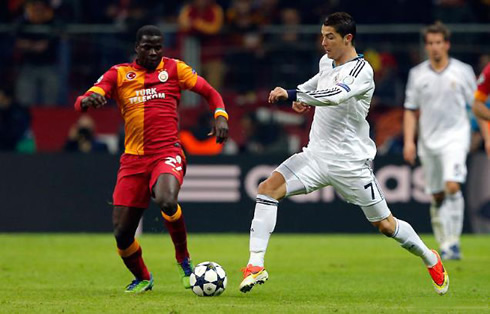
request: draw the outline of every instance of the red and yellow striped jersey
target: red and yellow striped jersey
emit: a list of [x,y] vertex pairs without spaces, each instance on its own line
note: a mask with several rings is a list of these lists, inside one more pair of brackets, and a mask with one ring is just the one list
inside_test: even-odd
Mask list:
[[484,103],[486,102],[488,97],[490,94],[490,63],[485,66],[485,67],[479,77],[477,83],[477,89],[475,93],[475,98],[480,101]]
[[103,74],[92,88],[86,93],[94,92],[116,101],[125,124],[125,153],[135,155],[145,155],[154,154],[178,144],[178,118],[177,109],[180,99],[182,90],[192,89],[196,84],[198,75],[192,68],[180,60],[163,57],[159,65],[153,72],[142,67],[135,62],[116,65]]

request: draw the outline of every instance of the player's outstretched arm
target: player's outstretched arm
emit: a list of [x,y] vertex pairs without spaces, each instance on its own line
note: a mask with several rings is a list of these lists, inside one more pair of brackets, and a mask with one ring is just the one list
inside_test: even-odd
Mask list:
[[76,111],[83,112],[87,111],[91,107],[95,109],[99,108],[103,106],[107,103],[107,98],[112,98],[112,93],[117,87],[118,74],[117,70],[117,66],[113,66],[98,79],[94,86],[89,89],[86,93],[78,97],[74,105]]
[[277,87],[272,90],[269,95],[268,100],[269,103],[276,103],[280,101],[288,100],[293,101],[292,107],[296,112],[301,113],[308,111],[310,107],[304,103],[300,102],[296,102],[297,98],[297,94],[298,90],[312,90],[316,89],[320,76],[320,72],[303,84],[299,85],[297,89],[287,90],[281,87]]
[[280,101],[287,100],[288,98],[288,93],[284,88],[280,87],[275,87],[270,93],[268,98],[268,102],[271,103],[276,103]]
[[225,105],[221,96],[204,78],[198,76],[195,84],[191,91],[195,92],[205,98],[209,105],[212,110],[214,109],[214,121],[212,129],[208,135],[211,136],[216,136],[216,143],[224,143],[228,138],[229,134],[228,119],[228,115],[225,109]]
[[227,118],[223,116],[217,116],[214,121],[214,123],[210,133],[207,135],[212,136],[216,136],[216,143],[221,143],[219,144],[226,142],[229,136],[229,131]]
[[86,109],[90,107],[97,109],[103,106],[107,103],[107,101],[105,97],[95,92],[82,99],[81,103],[81,107],[82,109]]
[[353,76],[344,72],[344,76],[339,78],[338,82],[328,86],[322,86],[322,89],[315,88],[315,90],[310,89],[305,84],[299,85],[296,96],[296,100],[311,106],[336,106],[341,104],[353,97],[360,97],[369,91],[374,89],[373,71],[370,66],[364,66],[365,63],[360,63],[362,64],[359,68],[359,72]]
[[77,111],[81,112],[85,112],[90,108],[98,109],[99,108],[103,106],[107,103],[107,99],[103,96],[97,93],[93,92],[87,92],[87,93],[83,95],[78,97],[74,106]]

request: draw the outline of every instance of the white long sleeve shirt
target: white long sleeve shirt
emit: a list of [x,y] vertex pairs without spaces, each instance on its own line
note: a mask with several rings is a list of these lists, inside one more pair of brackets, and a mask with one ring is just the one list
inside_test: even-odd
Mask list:
[[297,87],[297,100],[316,107],[309,137],[309,143],[305,149],[322,158],[333,160],[358,160],[373,159],[376,154],[376,146],[369,136],[370,127],[366,119],[375,87],[373,76],[373,70],[369,63],[361,56],[339,66],[334,66],[333,61],[325,55],[321,58],[319,66],[321,70],[314,77]]

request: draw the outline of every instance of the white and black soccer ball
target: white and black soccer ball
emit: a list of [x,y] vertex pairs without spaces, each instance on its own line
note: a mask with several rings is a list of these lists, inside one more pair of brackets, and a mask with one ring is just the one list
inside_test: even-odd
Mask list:
[[208,261],[200,263],[195,267],[193,272],[190,277],[190,282],[192,290],[196,295],[201,296],[217,296],[223,293],[226,288],[227,284],[227,278],[225,270],[218,263]]

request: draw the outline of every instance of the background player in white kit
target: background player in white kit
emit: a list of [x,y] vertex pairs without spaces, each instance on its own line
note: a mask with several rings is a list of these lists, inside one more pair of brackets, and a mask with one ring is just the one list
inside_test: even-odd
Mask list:
[[314,118],[311,128],[309,144],[299,153],[292,156],[284,162],[263,182],[259,184],[254,217],[251,225],[250,240],[250,258],[240,285],[240,291],[246,292],[252,289],[254,285],[264,283],[268,278],[268,274],[264,267],[264,258],[270,236],[276,224],[278,201],[292,195],[309,193],[329,185],[333,186],[344,199],[361,207],[367,219],[384,234],[397,240],[401,246],[422,259],[427,266],[437,293],[442,294],[446,293],[449,283],[448,276],[437,253],[426,246],[408,223],[393,217],[380,190],[369,164],[376,154],[375,144],[369,137],[369,126],[366,119],[374,89],[373,70],[367,61],[357,54],[353,44],[356,34],[356,23],[348,13],[334,13],[327,17],[321,29],[323,47],[327,53],[320,61],[319,73],[296,89],[287,91],[277,86],[269,95],[269,102],[273,103],[282,100],[293,100],[293,110],[301,113],[309,110],[310,106],[316,106]]
[[[418,152],[424,171],[427,192],[432,194],[432,204],[430,209],[431,221],[435,237],[440,246],[441,259],[460,259],[460,236],[463,228],[464,210],[464,200],[459,186],[466,180],[466,159],[470,142],[470,126],[466,104],[471,105],[473,101],[473,95],[476,88],[476,78],[471,66],[448,56],[450,46],[449,39],[450,35],[448,29],[441,23],[437,23],[426,28],[424,32],[425,48],[429,59],[416,66],[410,70],[406,91],[404,122],[404,157],[406,161],[413,165],[415,161],[417,148],[415,141],[418,121]],[[489,135],[482,133],[485,139]],[[421,111],[419,119],[417,111]]]

